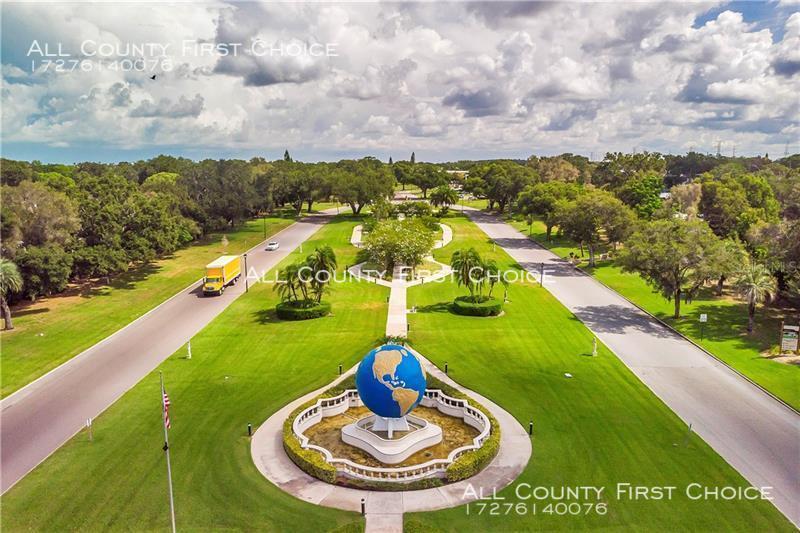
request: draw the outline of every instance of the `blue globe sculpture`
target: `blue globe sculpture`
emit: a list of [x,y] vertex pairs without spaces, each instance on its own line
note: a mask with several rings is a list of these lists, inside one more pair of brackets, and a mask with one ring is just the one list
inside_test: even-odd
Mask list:
[[373,413],[385,418],[399,418],[405,416],[415,408],[423,398],[426,387],[425,373],[418,359],[403,346],[388,344],[372,350],[361,361],[356,373],[356,386],[362,401]]

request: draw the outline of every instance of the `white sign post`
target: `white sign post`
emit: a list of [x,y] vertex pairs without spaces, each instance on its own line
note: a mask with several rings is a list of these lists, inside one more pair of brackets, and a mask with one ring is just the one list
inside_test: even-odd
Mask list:
[[708,320],[708,315],[705,313],[701,313],[700,316],[699,320],[701,325],[701,341],[703,340],[704,336],[704,327]]

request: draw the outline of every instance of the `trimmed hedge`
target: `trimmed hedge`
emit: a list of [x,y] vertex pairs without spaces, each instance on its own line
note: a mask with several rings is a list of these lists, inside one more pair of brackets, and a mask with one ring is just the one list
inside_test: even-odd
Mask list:
[[467,316],[475,316],[482,317],[495,316],[499,315],[502,310],[503,303],[496,299],[485,296],[479,297],[462,296],[455,299],[452,306],[453,311],[457,314]]
[[310,402],[306,403],[294,410],[284,422],[283,427],[283,445],[288,457],[302,470],[312,476],[324,481],[332,484],[335,482],[337,473],[334,466],[326,462],[322,454],[314,450],[307,449],[303,449],[292,431],[292,424],[294,420],[300,412],[316,402],[316,398]]
[[283,423],[283,446],[290,459],[302,470],[310,475],[328,483],[344,486],[378,491],[415,490],[437,487],[474,476],[486,467],[499,451],[500,439],[500,430],[498,422],[486,408],[458,390],[428,374],[426,378],[428,389],[438,389],[448,396],[468,400],[472,406],[484,413],[489,420],[492,428],[490,435],[481,448],[464,453],[447,468],[444,478],[431,478],[418,480],[408,483],[359,480],[337,475],[335,467],[326,462],[319,452],[302,448],[292,430],[292,423],[301,411],[315,404],[318,399],[336,396],[349,388],[355,388],[355,376],[349,376],[340,383],[295,409]]
[[302,302],[292,302],[281,302],[276,305],[276,313],[279,318],[285,320],[305,320],[323,317],[331,313],[331,304],[327,302],[314,303]]
[[456,459],[446,470],[446,482],[450,483],[474,476],[486,467],[497,454],[499,450],[501,434],[499,424],[490,411],[473,399],[451,386],[428,374],[427,379],[427,389],[440,389],[444,394],[456,398],[468,400],[472,406],[487,416],[491,425],[490,435],[479,449],[466,452]]

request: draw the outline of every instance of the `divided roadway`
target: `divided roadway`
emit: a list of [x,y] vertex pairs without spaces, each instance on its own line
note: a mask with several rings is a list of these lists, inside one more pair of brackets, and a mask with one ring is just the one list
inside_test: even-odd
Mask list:
[[[230,287],[219,297],[204,297],[199,280],[139,318],[20,390],[0,401],[0,473],[0,494],[7,490],[83,428],[87,419],[96,417],[196,334],[246,290],[243,276],[237,284]],[[257,278],[275,266],[330,219],[328,215],[310,215],[268,238],[280,242],[280,250],[267,252],[263,242],[248,251],[247,266],[251,276]]]

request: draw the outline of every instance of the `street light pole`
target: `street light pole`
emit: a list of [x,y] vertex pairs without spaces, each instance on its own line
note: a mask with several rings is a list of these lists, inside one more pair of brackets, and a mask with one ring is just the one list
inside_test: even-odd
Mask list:
[[245,271],[244,273],[245,277],[245,282],[246,292],[249,292],[248,276],[247,259],[247,253],[243,254]]

